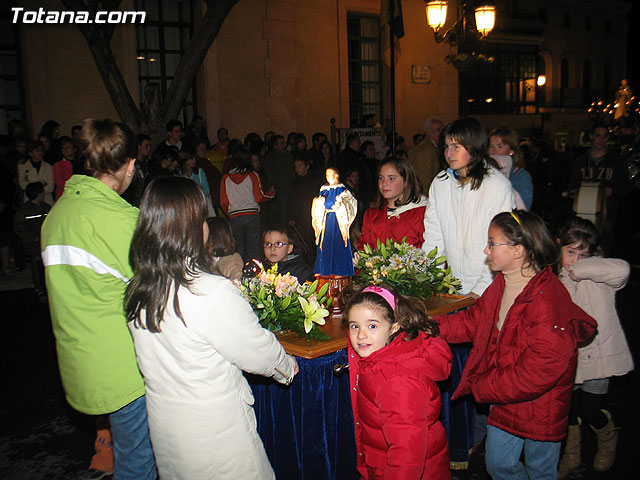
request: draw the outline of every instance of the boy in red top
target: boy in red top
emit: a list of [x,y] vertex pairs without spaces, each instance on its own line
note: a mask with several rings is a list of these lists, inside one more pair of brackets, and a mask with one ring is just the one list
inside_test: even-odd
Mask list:
[[62,195],[66,181],[73,175],[73,162],[75,159],[75,148],[71,138],[67,136],[60,137],[60,145],[62,156],[63,158],[53,165],[53,173],[55,184],[55,198],[56,200]]

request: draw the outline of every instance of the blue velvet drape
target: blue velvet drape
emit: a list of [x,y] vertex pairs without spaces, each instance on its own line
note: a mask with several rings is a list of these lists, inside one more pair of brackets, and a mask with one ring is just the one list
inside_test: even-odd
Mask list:
[[291,386],[285,387],[260,377],[249,376],[255,399],[255,411],[258,423],[258,430],[278,480],[342,480],[357,479],[354,429],[349,390],[349,375],[334,376],[333,365],[347,363],[346,350],[340,351],[311,360],[297,358],[300,370]]
[[441,420],[446,429],[449,446],[452,468],[462,469],[468,467],[469,450],[473,445],[473,441],[475,410],[472,398],[468,396],[458,399],[452,402],[450,398],[455,391],[460,381],[463,369],[466,363],[470,348],[466,346],[451,346],[453,359],[452,363],[451,374],[448,380],[439,384],[442,392],[442,401]]
[[[278,480],[357,480],[354,429],[350,398],[348,373],[337,377],[333,372],[333,365],[347,363],[346,349],[311,360],[297,358],[300,371],[291,386],[285,387],[265,378],[248,375],[255,398],[255,409],[259,433]],[[462,346],[452,347],[453,361],[450,379],[440,384],[443,394],[441,420],[447,431],[452,467],[463,468],[468,460],[468,453],[473,441],[474,408],[470,396],[450,403],[450,397],[457,388],[470,348]]]

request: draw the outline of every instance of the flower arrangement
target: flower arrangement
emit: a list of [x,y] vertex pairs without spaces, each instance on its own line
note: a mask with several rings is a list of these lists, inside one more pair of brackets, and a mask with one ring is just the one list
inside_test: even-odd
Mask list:
[[250,303],[262,326],[272,331],[281,330],[289,330],[311,339],[320,340],[331,338],[318,329],[316,325],[324,325],[329,312],[326,308],[331,305],[332,299],[326,295],[329,284],[323,285],[319,290],[317,280],[312,283],[299,284],[297,278],[289,274],[283,275],[278,273],[277,264],[265,271],[260,267],[253,278],[245,279],[240,287],[243,297]]
[[376,248],[372,249],[369,245],[365,245],[364,249],[355,253],[354,262],[356,273],[355,282],[368,285],[384,283],[394,287],[402,294],[425,299],[437,293],[456,293],[460,288],[460,281],[451,275],[450,267],[442,268],[447,259],[444,255],[437,257],[437,247],[428,253],[407,243],[404,238],[401,243],[389,239],[383,243],[378,239]]

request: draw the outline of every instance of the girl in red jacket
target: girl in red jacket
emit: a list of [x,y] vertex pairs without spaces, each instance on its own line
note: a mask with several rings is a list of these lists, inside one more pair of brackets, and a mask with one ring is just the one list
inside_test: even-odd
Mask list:
[[422,190],[412,166],[407,159],[389,157],[382,161],[378,170],[378,192],[375,200],[364,215],[361,235],[357,243],[358,250],[362,249],[367,244],[375,249],[378,238],[383,243],[390,238],[399,242],[406,236],[406,242],[418,248],[423,245],[424,219],[428,199],[422,195]]
[[[442,338],[451,343],[473,342],[473,346],[453,399],[472,393],[477,402],[491,404],[488,425],[485,460],[488,472],[494,480],[509,479],[556,479],[561,442],[566,432],[571,394],[577,359],[577,344],[589,339],[595,331],[596,322],[574,303],[556,275],[559,248],[539,216],[520,210],[497,214],[490,224],[485,252],[489,266],[498,275],[472,307],[456,314],[436,317]],[[524,465],[519,459],[524,449]]]
[[349,363],[352,407],[354,415],[358,471],[362,479],[450,479],[448,444],[444,427],[438,420],[441,408],[441,396],[436,382],[449,378],[452,357],[448,345],[438,337],[438,327],[428,316],[422,301],[402,296],[387,287],[370,286],[346,295],[345,320],[349,329]]

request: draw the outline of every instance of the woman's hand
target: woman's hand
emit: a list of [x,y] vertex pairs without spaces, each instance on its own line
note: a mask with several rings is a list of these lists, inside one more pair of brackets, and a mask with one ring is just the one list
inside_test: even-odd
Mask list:
[[291,356],[291,357],[293,360],[295,365],[294,372],[294,378],[299,372],[299,366],[294,356]]

